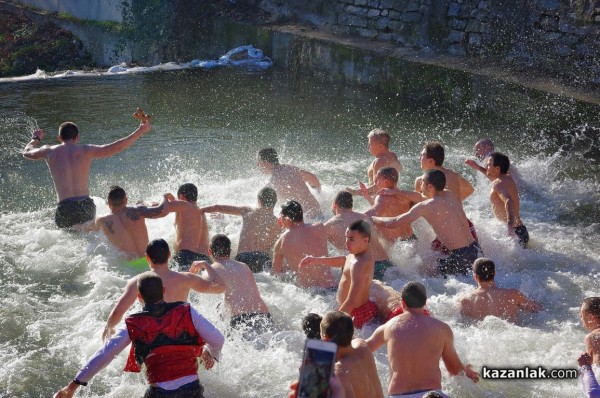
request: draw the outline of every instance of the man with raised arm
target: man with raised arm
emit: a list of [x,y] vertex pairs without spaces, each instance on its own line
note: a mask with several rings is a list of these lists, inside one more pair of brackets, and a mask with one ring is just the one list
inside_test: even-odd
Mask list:
[[493,261],[487,258],[478,258],[473,264],[473,278],[479,287],[473,292],[460,298],[459,301],[461,308],[461,315],[472,319],[481,320],[490,315],[504,319],[514,323],[517,319],[517,315],[518,311],[533,312],[537,312],[541,310],[541,305],[535,301],[530,299],[517,289],[500,288],[495,285],[495,265]]
[[146,366],[146,376],[149,385],[144,397],[177,397],[202,398],[204,389],[198,379],[198,357],[202,357],[205,369],[210,370],[214,365],[214,361],[218,359],[224,342],[224,336],[187,302],[168,302],[163,294],[167,288],[159,276],[152,272],[146,272],[138,276],[136,283],[136,293],[143,305],[143,311],[126,317],[126,326],[113,335],[88,361],[69,384],[54,395],[55,398],[71,398],[80,386],[84,386],[101,370],[105,367],[124,349],[131,343],[131,349],[125,370],[131,372],[140,372],[142,364]]
[[[367,147],[369,151],[375,158],[369,166],[367,171],[368,181],[368,187],[366,187],[370,195],[375,194],[378,190],[375,179],[379,170],[386,167],[393,167],[399,175],[403,170],[403,166],[394,152],[390,151],[389,146],[390,140],[391,138],[388,132],[380,128],[375,128],[368,133],[368,143]],[[352,189],[348,189],[348,191],[355,195],[361,194],[361,189],[356,190]]]
[[[164,298],[166,302],[187,301],[191,289],[201,293],[219,293],[223,291],[224,286],[223,282],[219,276],[209,264],[205,262],[201,262],[195,270],[205,269],[207,273],[207,277],[205,277],[188,272],[176,272],[169,269],[168,262],[170,255],[169,247],[166,241],[162,239],[157,239],[150,242],[146,248],[146,259],[151,270],[160,276],[165,287],[165,293]],[[103,334],[103,340],[109,337],[114,333],[114,329],[126,312],[135,302],[136,296],[136,285],[140,275],[137,275],[129,280],[122,295],[109,315]]]
[[224,302],[230,317],[230,329],[237,329],[241,331],[244,338],[250,340],[260,334],[264,333],[272,328],[273,324],[269,309],[261,297],[256,281],[252,272],[245,263],[230,259],[231,247],[231,242],[227,236],[222,234],[217,234],[211,239],[210,248],[211,255],[215,260],[211,265],[223,283]]
[[492,211],[497,219],[507,224],[507,234],[517,238],[520,245],[525,249],[529,241],[529,234],[527,229],[520,218],[520,202],[518,189],[513,178],[508,174],[510,162],[508,157],[498,152],[492,152],[489,156],[486,163],[486,172],[488,177],[491,181],[490,201],[492,205]]
[[326,265],[331,267],[342,268],[342,273],[337,293],[338,310],[351,315],[355,327],[360,329],[377,315],[378,309],[376,304],[369,299],[369,289],[373,280],[374,264],[372,253],[369,246],[371,237],[371,227],[369,223],[363,220],[359,220],[352,223],[346,230],[346,245],[349,255],[333,257],[322,257],[306,256],[299,264],[300,269],[312,267],[316,265]]
[[[482,139],[477,142],[474,147],[474,153],[476,158],[485,165],[488,157],[494,150],[494,144],[490,139],[486,138],[487,139]],[[486,175],[486,168],[480,165],[475,161],[471,159],[467,159],[464,163],[475,170],[478,171],[484,175]]]
[[277,196],[275,190],[269,187],[265,187],[258,192],[258,208],[244,206],[216,205],[201,207],[200,210],[207,213],[219,213],[242,216],[242,226],[239,239],[238,250],[235,260],[247,264],[253,272],[262,272],[265,264],[271,261],[271,254],[274,244],[278,237],[281,230],[277,223],[277,219],[274,215],[273,210],[277,200]]
[[[353,210],[353,198],[351,193],[347,191],[340,191],[336,196],[332,205],[332,209],[334,216],[327,221],[325,225],[328,241],[339,250],[346,250],[346,238],[345,234],[349,225],[358,220],[363,220],[369,223],[371,222],[369,217],[362,213],[357,212]],[[370,247],[373,255],[375,271],[374,272],[374,278],[378,279],[382,279],[386,269],[394,266],[385,250],[379,240],[376,228],[372,228],[371,233]]]
[[409,225],[422,216],[429,223],[440,241],[448,248],[450,253],[448,257],[438,259],[435,269],[426,269],[425,272],[445,276],[459,273],[467,275],[475,259],[482,256],[481,249],[471,233],[468,222],[461,203],[453,192],[443,189],[446,185],[445,175],[441,170],[433,169],[427,171],[421,180],[421,191],[428,199],[413,206],[408,212],[396,217],[391,218],[373,217],[373,224],[393,228],[399,225]]
[[279,218],[281,225],[286,229],[279,238],[274,247],[272,273],[278,275],[290,270],[296,277],[297,283],[302,287],[321,288],[335,290],[337,283],[332,271],[325,265],[315,265],[308,267],[299,267],[301,260],[308,255],[318,257],[327,256],[327,238],[325,228],[322,223],[312,224],[304,222],[302,205],[295,201],[288,201],[281,206],[281,212]]
[[375,330],[372,336],[365,341],[373,352],[385,344],[387,348],[391,374],[388,390],[388,397],[420,398],[428,391],[435,390],[442,394],[441,387],[442,376],[439,366],[440,358],[444,363],[446,368],[451,375],[463,373],[475,382],[479,381],[479,374],[471,370],[471,365],[463,365],[454,347],[453,333],[449,325],[425,314],[424,309],[427,299],[425,286],[417,282],[409,282],[401,290],[403,312]]
[[33,134],[31,139],[24,149],[23,156],[28,159],[35,160],[45,160],[50,170],[58,200],[55,216],[56,225],[60,228],[69,228],[76,224],[86,222],[94,219],[96,214],[96,207],[89,195],[89,173],[91,164],[93,160],[112,156],[128,148],[145,133],[149,132],[152,127],[149,122],[142,122],[138,128],[128,136],[112,143],[103,145],[79,144],[79,129],[73,122],[64,122],[59,128],[58,140],[61,144],[55,145],[44,145],[39,148],[35,146],[46,136],[44,130],[36,130]]
[[320,219],[322,215],[318,201],[309,190],[308,185],[320,193],[321,187],[320,181],[315,175],[303,169],[287,164],[280,164],[277,152],[272,148],[265,148],[258,151],[257,164],[263,173],[271,175],[270,180],[270,185],[274,188],[277,193],[278,198],[282,201],[294,200],[301,204],[307,216],[311,219]]

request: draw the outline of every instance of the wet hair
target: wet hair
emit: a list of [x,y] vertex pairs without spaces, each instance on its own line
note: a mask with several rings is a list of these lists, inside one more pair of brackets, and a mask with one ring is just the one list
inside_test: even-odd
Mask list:
[[110,187],[109,192],[107,198],[108,203],[112,206],[117,207],[115,206],[120,206],[126,203],[126,193],[124,189],[117,185],[114,185]]
[[322,334],[330,340],[339,346],[346,347],[350,345],[354,334],[354,327],[351,316],[346,313],[339,311],[330,311],[322,319],[320,326]]
[[163,284],[161,278],[155,273],[151,271],[143,272],[138,278],[137,283],[137,288],[145,304],[152,304],[157,302],[163,299]]
[[492,281],[495,276],[495,264],[491,259],[487,258],[479,258],[474,261],[473,266],[473,273],[478,276],[481,281]]
[[291,200],[281,205],[281,215],[287,217],[294,222],[303,222],[303,210],[301,205],[297,201]]
[[186,201],[191,202],[196,202],[197,200],[198,194],[198,190],[196,186],[194,184],[190,183],[185,183],[178,188],[177,195],[183,195]]
[[433,159],[436,166],[442,166],[445,158],[445,154],[444,147],[439,142],[435,141],[430,141],[425,143],[423,148],[427,157],[428,158]]
[[314,313],[310,313],[304,317],[302,321],[302,328],[307,338],[312,339],[321,339],[320,332],[320,325],[323,318],[318,314]]
[[446,396],[441,394],[438,391],[432,390],[423,395],[422,398],[443,398]]
[[353,207],[353,197],[351,193],[347,191],[339,191],[336,195],[334,202],[335,204],[341,208],[346,209],[352,209]]
[[599,320],[600,320],[600,297],[589,297],[584,299],[583,304],[586,312],[594,316]]
[[390,139],[390,134],[386,131],[380,128],[376,128],[372,130],[368,133],[368,138],[373,138],[378,143],[383,145],[386,147],[390,146],[389,145]]
[[164,239],[155,239],[148,243],[146,247],[146,254],[150,260],[154,264],[162,264],[167,263],[170,253],[169,247],[167,243]]
[[59,134],[60,138],[64,141],[72,140],[77,138],[79,134],[78,127],[72,122],[63,122],[59,127]]
[[360,233],[363,237],[371,238],[371,225],[367,222],[363,220],[358,220],[354,222],[349,225],[348,230],[352,231],[356,231]]
[[231,241],[226,235],[222,234],[216,234],[211,240],[210,245],[210,249],[214,257],[224,257],[228,258],[231,253]]
[[261,161],[275,165],[279,165],[279,161],[277,151],[273,148],[262,148],[258,153],[258,159]]
[[431,169],[426,171],[423,177],[426,183],[432,184],[437,191],[443,191],[446,185],[446,178],[444,173],[440,170],[435,169]]
[[391,167],[384,167],[386,168],[379,169],[377,173],[377,175],[379,175],[386,179],[392,181],[395,185],[398,181],[398,177],[399,178],[398,172],[395,168]]
[[268,187],[264,187],[258,192],[257,196],[260,203],[262,207],[270,208],[274,208],[278,198],[276,192],[273,188]]
[[421,308],[425,306],[427,298],[425,286],[421,283],[413,281],[408,283],[401,289],[401,298],[405,301],[407,308]]
[[476,144],[476,146],[480,146],[488,150],[494,151],[494,145],[491,139],[487,138],[479,140]]
[[500,167],[500,170],[501,174],[507,174],[510,166],[510,162],[508,157],[505,155],[499,152],[493,152],[489,155],[492,160],[492,165],[495,167]]

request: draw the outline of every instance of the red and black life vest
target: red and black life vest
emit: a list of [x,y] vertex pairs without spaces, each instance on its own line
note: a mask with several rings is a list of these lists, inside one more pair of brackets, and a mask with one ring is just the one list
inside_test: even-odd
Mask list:
[[140,372],[142,363],[146,365],[147,378],[150,384],[172,380],[197,373],[198,367],[197,357],[201,355],[204,342],[195,329],[191,316],[189,303],[183,302],[175,302],[173,303],[158,303],[144,307],[144,311],[127,317],[125,321],[132,344],[125,371]]

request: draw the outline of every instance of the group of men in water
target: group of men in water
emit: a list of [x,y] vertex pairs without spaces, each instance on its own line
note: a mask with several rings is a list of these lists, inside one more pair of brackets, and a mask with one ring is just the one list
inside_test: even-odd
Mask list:
[[[35,131],[24,151],[25,158],[47,160],[59,201],[54,217],[59,228],[72,228],[83,231],[102,230],[109,241],[134,263],[147,262],[152,272],[132,277],[109,316],[103,335],[107,343],[57,396],[69,397],[131,342],[132,350],[127,369],[137,371],[145,363],[150,386],[145,396],[202,396],[202,388],[197,379],[197,363],[189,359],[201,355],[208,370],[218,357],[224,338],[220,332],[187,304],[190,289],[204,293],[224,293],[225,306],[231,316],[230,331],[241,330],[247,340],[273,327],[269,309],[259,292],[252,272],[270,271],[274,275],[292,275],[299,286],[319,292],[335,291],[338,310],[324,315],[310,314],[303,322],[308,336],[331,340],[339,346],[337,374],[345,396],[383,397],[372,353],[385,343],[392,372],[387,394],[393,397],[422,397],[430,390],[443,397],[439,364],[441,358],[451,374],[463,373],[476,382],[480,376],[460,360],[454,348],[452,331],[447,324],[432,317],[426,308],[427,295],[423,284],[411,281],[399,292],[379,281],[392,264],[387,251],[396,241],[416,241],[412,223],[422,217],[437,234],[431,248],[438,253],[435,260],[423,259],[424,275],[443,276],[472,273],[478,289],[459,300],[462,315],[476,320],[492,315],[515,322],[518,310],[537,312],[542,307],[517,290],[498,288],[494,283],[495,263],[484,257],[473,225],[465,214],[462,203],[475,189],[465,178],[444,166],[444,147],[438,142],[426,142],[419,158],[424,174],[416,179],[414,192],[398,189],[398,177],[404,166],[389,148],[390,134],[378,128],[368,134],[368,149],[374,158],[367,171],[368,183],[338,192],[332,204],[333,217],[325,222],[308,222],[303,219],[319,220],[323,218],[319,203],[309,188],[319,191],[322,185],[315,174],[295,166],[281,163],[275,148],[265,148],[257,153],[257,166],[270,177],[270,185],[258,191],[257,206],[198,205],[198,188],[189,182],[180,186],[175,195],[165,192],[161,201],[130,206],[125,190],[117,185],[110,188],[107,198],[110,214],[97,217],[88,186],[90,165],[94,159],[109,157],[126,149],[152,128],[148,119],[141,119],[140,127],[127,137],[106,145],[79,144],[78,126],[68,121],[59,127],[59,145],[36,146],[45,137],[42,130]],[[520,217],[518,191],[508,157],[494,150],[490,140],[479,140],[474,149],[483,166],[472,160],[464,162],[491,180],[490,201],[494,216],[506,224],[507,235],[515,237],[524,249],[529,242],[529,234]],[[232,244],[227,236],[219,234],[210,239],[206,213],[222,213],[243,217],[236,258],[231,260]],[[145,219],[162,217],[175,212],[175,239],[172,260],[169,245],[162,238],[149,242]],[[584,304],[582,322],[595,334],[600,328],[600,304]],[[354,330],[380,317],[383,322],[367,340],[353,339]],[[144,312],[126,317],[126,329],[114,330],[138,297],[144,304]],[[353,210],[353,196],[362,195],[371,206],[365,213]],[[587,344],[595,362],[600,362],[600,350],[594,334]],[[349,254],[329,257],[328,244]],[[284,202],[277,218],[273,212],[277,201]],[[331,270],[341,269],[339,280]]]

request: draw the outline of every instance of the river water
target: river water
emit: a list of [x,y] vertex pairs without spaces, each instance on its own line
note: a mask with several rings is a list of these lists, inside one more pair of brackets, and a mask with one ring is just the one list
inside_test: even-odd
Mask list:
[[[422,240],[415,246],[399,243],[391,254],[399,268],[386,274],[387,282],[398,289],[409,280],[421,280],[427,286],[432,314],[452,326],[459,357],[475,366],[574,368],[577,355],[583,350],[585,332],[578,321],[578,308],[583,297],[598,294],[600,213],[599,209],[598,112],[574,113],[568,102],[547,102],[526,117],[526,125],[475,116],[476,112],[411,107],[411,103],[349,86],[335,86],[308,79],[295,80],[277,69],[259,73],[242,73],[229,70],[195,70],[119,76],[0,83],[0,288],[0,397],[48,397],[68,382],[99,346],[104,321],[132,273],[100,234],[81,235],[57,230],[52,219],[56,200],[45,162],[29,162],[19,155],[35,125],[47,130],[46,144],[54,141],[58,124],[69,119],[79,124],[82,142],[108,143],[133,131],[137,125],[130,115],[138,105],[154,116],[154,129],[122,154],[92,164],[90,187],[100,215],[109,210],[103,199],[110,185],[123,185],[131,201],[160,198],[163,192],[175,192],[180,183],[193,182],[200,188],[200,205],[216,203],[254,205],[256,193],[268,180],[255,166],[256,151],[270,145],[279,151],[281,160],[313,171],[321,180],[324,190],[317,196],[328,217],[335,192],[364,178],[371,159],[366,147],[366,134],[376,126],[392,132],[392,147],[406,167],[399,186],[408,190],[419,173],[418,155],[425,140],[441,140],[447,148],[447,165],[462,173],[476,186],[476,193],[465,202],[466,211],[477,227],[483,251],[497,262],[499,285],[518,288],[541,303],[546,310],[531,317],[523,317],[517,326],[492,317],[476,324],[460,319],[456,297],[475,288],[471,278],[422,279],[416,271],[432,234],[422,222],[415,226]],[[282,397],[298,371],[304,339],[299,319],[309,311],[322,313],[336,307],[334,296],[316,296],[263,273],[255,277],[277,325],[276,331],[249,343],[234,337],[226,343],[221,362],[210,372],[201,371],[200,378],[209,397]],[[530,249],[524,251],[504,236],[504,227],[493,219],[487,196],[489,183],[462,164],[479,138],[492,137],[498,149],[508,154],[523,178],[521,213],[531,235]],[[505,381],[482,380],[477,386],[464,377],[450,378],[444,370],[443,388],[453,397],[572,397],[581,395],[577,380]],[[122,373],[126,353],[122,353],[78,395],[89,397],[141,396],[145,383],[142,375]],[[191,302],[222,331],[226,326],[217,306],[222,297],[192,294]],[[228,216],[210,221],[210,234],[227,233],[236,243],[241,220]],[[173,217],[147,221],[150,237],[174,240]],[[375,355],[384,389],[390,377],[384,350]],[[562,125],[547,123],[543,114],[553,113]],[[366,338],[375,327],[367,327],[356,334]],[[367,202],[357,199],[356,208],[366,210]]]

